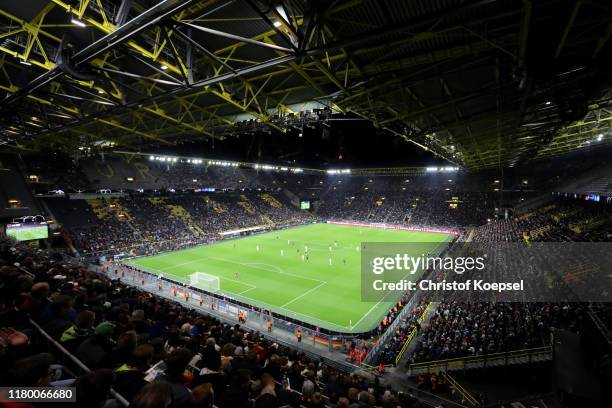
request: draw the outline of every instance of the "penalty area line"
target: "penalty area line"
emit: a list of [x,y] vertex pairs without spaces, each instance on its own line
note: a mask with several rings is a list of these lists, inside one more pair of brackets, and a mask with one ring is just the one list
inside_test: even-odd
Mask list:
[[286,303],[279,307],[283,308],[310,293],[324,285],[328,283],[325,281],[324,281],[309,290],[298,296]]

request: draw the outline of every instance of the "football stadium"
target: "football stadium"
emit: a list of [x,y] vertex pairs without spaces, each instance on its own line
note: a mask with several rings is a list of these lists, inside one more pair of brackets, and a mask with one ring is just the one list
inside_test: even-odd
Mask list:
[[612,3],[593,0],[25,0],[0,2],[0,407],[173,408],[600,408],[612,404]]
[[[240,239],[236,241],[223,241],[215,244],[135,259],[127,263],[144,271],[159,275],[240,300],[248,304],[273,311],[325,329],[343,332],[365,332],[376,328],[396,299],[374,304],[361,301],[359,272],[361,267],[360,250],[364,236],[370,242],[408,242],[429,243],[427,252],[440,251],[443,243],[450,239],[447,234],[382,229],[325,224],[313,224]],[[208,281],[193,282],[190,277],[202,272],[214,281],[209,287]],[[342,308],[336,304],[342,298]]]

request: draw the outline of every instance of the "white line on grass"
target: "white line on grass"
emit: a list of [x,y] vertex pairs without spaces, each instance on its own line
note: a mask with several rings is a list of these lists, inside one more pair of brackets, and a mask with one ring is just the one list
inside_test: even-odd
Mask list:
[[247,290],[250,290],[254,289],[258,286],[248,283],[233,279],[229,278],[219,277],[222,279],[231,281],[251,287]]
[[279,267],[274,265],[264,263],[260,263],[250,262],[248,263],[241,263],[241,265],[249,266],[254,265],[260,265],[269,267],[277,272],[282,274],[283,272],[282,268]]
[[353,329],[358,326],[360,322],[374,310],[382,301],[382,299],[381,299],[360,318],[352,327]]
[[249,285],[253,287],[251,287],[247,289],[240,292],[236,293],[237,296],[242,295],[242,294],[257,288],[255,285]]
[[281,306],[281,308],[285,308],[288,305],[301,298],[319,288],[327,283],[328,282],[323,282],[318,285],[314,287],[309,290],[298,296],[286,303]]
[[[218,260],[237,265],[245,266],[266,271],[266,272],[270,272],[275,273],[275,272],[265,268],[254,266],[248,266],[251,265],[264,265],[268,266],[277,267],[273,265],[261,263],[242,263],[230,260],[230,259],[219,257],[208,257],[209,259]],[[300,279],[307,280],[315,281],[321,283],[326,283],[328,282],[312,278],[302,276],[285,272],[280,268],[280,269],[277,273],[284,275],[295,277]]]

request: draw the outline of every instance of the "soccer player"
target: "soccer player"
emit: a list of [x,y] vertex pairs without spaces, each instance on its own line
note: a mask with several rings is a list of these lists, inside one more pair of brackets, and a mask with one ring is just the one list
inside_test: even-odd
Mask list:
[[306,261],[305,260],[305,256],[303,253],[301,256],[302,262]]
[[343,259],[343,263],[346,267],[346,259]]
[[330,253],[332,251],[332,247],[330,244],[329,249]]
[[258,245],[256,245],[256,251],[259,252],[260,250],[260,246]]
[[305,252],[308,252],[308,246],[305,246],[304,249]]
[[240,279],[240,273],[238,272],[234,272],[234,278],[236,279]]
[[284,256],[284,249],[281,249],[280,252],[281,256]]
[[330,259],[328,260],[329,262],[330,267],[332,264],[332,258],[328,258]]

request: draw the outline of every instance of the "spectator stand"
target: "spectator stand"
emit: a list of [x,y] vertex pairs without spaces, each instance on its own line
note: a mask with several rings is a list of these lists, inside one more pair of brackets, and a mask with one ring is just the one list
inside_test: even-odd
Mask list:
[[415,376],[421,374],[429,374],[433,373],[453,371],[485,368],[488,367],[505,366],[513,364],[521,364],[550,361],[553,359],[553,344],[552,337],[550,345],[540,347],[480,355],[441,360],[437,360],[410,364],[407,371],[408,376]]
[[[310,358],[317,360],[322,360],[329,366],[348,373],[357,371],[360,367],[348,361],[346,354],[342,352],[348,342],[354,340],[353,336],[348,337],[323,333],[312,328],[288,321],[270,313],[238,302],[227,297],[213,295],[191,287],[186,279],[182,281],[176,278],[170,279],[165,277],[160,280],[157,275],[146,271],[127,267],[121,264],[110,263],[95,270],[111,279],[119,279],[122,283],[164,298],[174,301],[199,313],[213,316],[226,323],[232,325],[239,323],[254,331],[258,332],[266,338],[281,345],[298,350]],[[302,334],[303,341],[298,343],[294,333],[299,329]],[[272,331],[268,333],[267,324],[272,319]]]

